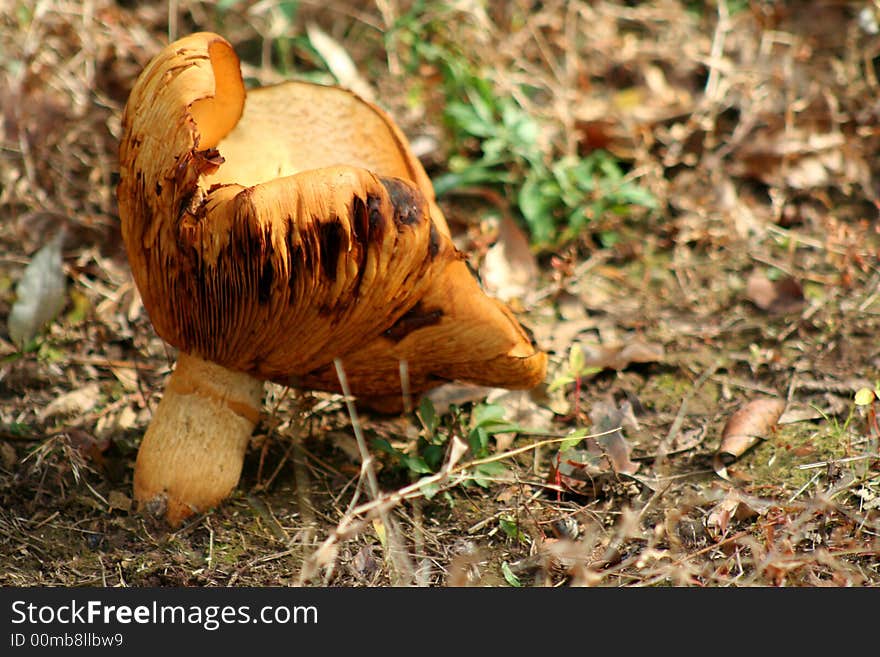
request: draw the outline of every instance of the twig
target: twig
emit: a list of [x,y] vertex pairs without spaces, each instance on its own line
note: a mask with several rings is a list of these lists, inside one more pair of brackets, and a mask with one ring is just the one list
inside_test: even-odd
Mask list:
[[810,486],[818,479],[822,472],[818,472],[796,492],[789,498],[788,503],[792,503],[798,497]]
[[[350,537],[358,534],[371,518],[383,514],[390,508],[404,500],[424,495],[424,487],[434,484],[446,483],[449,488],[470,478],[466,471],[476,466],[503,460],[540,447],[570,440],[570,436],[551,438],[492,456],[467,462],[451,468],[448,463],[437,473],[429,477],[425,477],[396,491],[390,492],[348,511],[337,526],[317,549],[303,567],[300,579],[301,585],[314,574],[315,565],[323,555],[333,553],[336,545]],[[597,437],[611,433],[617,429],[583,437]]]
[[411,414],[412,410],[412,396],[410,386],[408,363],[406,360],[399,360],[399,368],[404,412],[407,416]]
[[872,453],[838,459],[810,463],[796,466],[797,469],[802,470],[827,467],[829,465],[835,465],[855,461],[874,458],[880,458],[880,454],[876,453]]
[[208,519],[206,523],[208,527],[209,533],[209,549],[207,559],[206,558],[207,569],[209,570],[213,569],[214,548],[214,531],[209,519]]
[[742,531],[718,542],[707,546],[693,553],[687,554],[670,564],[671,567],[678,566],[689,560],[718,548],[724,545],[738,540],[748,535],[748,531]]
[[[264,485],[262,482],[262,475],[264,463],[272,437],[275,432],[277,425],[273,422],[270,426],[263,443],[258,464],[255,490],[267,490],[271,483],[280,471],[281,468],[288,458],[293,443],[293,439],[281,460],[268,480]],[[276,401],[269,415],[270,418],[274,419],[281,403],[286,397],[291,387],[285,386],[281,395]]]
[[[380,499],[380,492],[377,478],[373,464],[373,458],[368,449],[357,414],[351,393],[341,360],[335,357],[334,365],[341,387],[362,461],[361,472],[367,483],[372,500]],[[402,546],[393,518],[387,512],[387,506],[379,509],[379,516],[386,530],[387,546],[386,551],[395,567],[399,585],[405,583],[412,584],[414,575],[414,570]]]
[[682,425],[684,420],[689,402],[706,381],[719,369],[720,363],[716,362],[703,372],[694,384],[693,388],[689,392],[684,398],[666,436],[660,443],[658,447],[656,460],[658,464],[662,462],[668,454],[668,446],[672,444]]
[[720,78],[720,63],[723,56],[726,36],[729,30],[729,13],[726,0],[718,0],[718,22],[713,37],[709,60],[709,73],[705,87],[705,95],[710,101],[715,102],[717,98]]

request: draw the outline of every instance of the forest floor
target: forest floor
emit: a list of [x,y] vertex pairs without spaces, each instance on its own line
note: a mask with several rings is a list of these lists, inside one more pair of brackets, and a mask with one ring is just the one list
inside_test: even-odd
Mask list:
[[[695,10],[686,2],[498,2],[366,3],[134,2],[6,2],[0,16],[0,318],[0,585],[153,586],[335,585],[872,586],[880,584],[880,460],[875,390],[880,380],[880,249],[876,164],[880,155],[879,16],[871,3],[729,1]],[[362,86],[398,120],[433,178],[448,174],[450,160],[477,162],[479,144],[452,138],[444,106],[452,92],[444,73],[461,57],[539,126],[538,145],[549,161],[588,157],[601,147],[625,173],[612,191],[643,189],[654,201],[632,210],[597,200],[582,227],[527,250],[499,226],[520,210],[503,176],[468,187],[447,184],[439,198],[458,244],[490,292],[505,297],[551,359],[546,384],[526,394],[453,385],[435,390],[417,413],[386,417],[362,410],[356,420],[375,449],[382,504],[369,503],[351,422],[342,397],[270,386],[239,485],[227,503],[172,530],[142,515],[132,500],[132,470],[138,446],[175,359],[140,305],[121,242],[115,196],[120,114],[135,78],[168,37],[198,30],[219,31],[237,47],[249,85],[297,77]],[[63,226],[66,298],[63,310],[23,352],[15,346],[5,326],[24,267]],[[445,478],[432,473],[456,436],[471,446]],[[334,47],[349,54],[358,67],[354,78],[331,62]],[[525,176],[524,161],[513,157],[495,170]],[[330,43],[316,40],[313,24],[325,31]]]

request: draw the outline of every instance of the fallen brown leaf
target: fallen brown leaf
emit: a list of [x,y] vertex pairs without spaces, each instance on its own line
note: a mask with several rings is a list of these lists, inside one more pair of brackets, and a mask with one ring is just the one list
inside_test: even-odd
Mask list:
[[528,238],[511,217],[505,216],[500,221],[497,241],[487,252],[480,269],[480,275],[484,286],[489,293],[503,301],[524,297],[527,293],[535,289],[539,273],[536,259],[529,246]]
[[584,355],[584,366],[605,369],[622,370],[634,363],[660,362],[665,358],[665,351],[661,344],[645,342],[638,337],[625,344],[609,345],[580,345]]
[[728,420],[722,432],[721,443],[713,459],[713,467],[717,474],[726,480],[730,479],[726,467],[772,432],[785,408],[785,401],[780,399],[763,398],[752,400],[735,412]]
[[429,399],[438,413],[446,413],[452,405],[460,406],[466,403],[485,400],[490,393],[494,392],[496,388],[463,383],[449,383],[430,390],[424,396]]
[[640,464],[631,461],[631,448],[623,432],[623,427],[639,428],[630,403],[625,401],[619,405],[612,401],[599,401],[594,403],[590,412],[590,419],[595,436],[587,436],[580,445],[560,452],[558,456],[555,471],[551,473],[554,480],[568,489],[581,494],[590,494],[595,488],[597,479],[610,473],[632,475],[638,471]]
[[111,443],[110,439],[98,437],[87,431],[75,428],[67,431],[71,446],[77,450],[85,459],[101,469],[106,469],[107,461],[105,454]]
[[747,280],[746,297],[759,308],[773,314],[785,314],[799,311],[805,302],[802,286],[793,277],[786,277],[773,281],[769,280],[762,271],[754,270]]
[[764,511],[753,508],[739,491],[732,488],[721,501],[712,508],[706,519],[706,529],[713,540],[717,541],[721,539],[727,531],[730,519],[744,520],[757,516]]
[[590,418],[596,432],[605,434],[597,436],[596,441],[610,461],[611,466],[616,473],[633,474],[640,468],[639,464],[632,461],[630,457],[632,450],[623,433],[622,428],[628,426],[638,429],[638,423],[634,415],[632,407],[628,401],[624,401],[619,406],[613,403],[596,402],[590,410]]
[[17,462],[18,460],[16,451],[12,445],[5,441],[0,443],[0,461],[5,469],[11,471]]
[[111,490],[108,496],[108,505],[110,509],[117,509],[128,512],[132,510],[132,501],[130,497],[118,490]]

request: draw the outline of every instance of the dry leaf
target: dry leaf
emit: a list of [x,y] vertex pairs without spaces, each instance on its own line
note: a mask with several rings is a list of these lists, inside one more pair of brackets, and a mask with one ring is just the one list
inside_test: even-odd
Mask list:
[[377,537],[382,545],[383,549],[387,549],[387,540],[388,540],[386,528],[381,518],[374,518],[371,522]]
[[802,286],[794,278],[786,277],[773,281],[769,280],[762,272],[755,270],[749,277],[747,281],[746,294],[747,298],[759,308],[773,314],[783,314],[800,311],[805,301]]
[[639,464],[630,460],[631,448],[621,429],[628,426],[638,429],[638,423],[634,415],[632,407],[628,401],[624,401],[618,406],[612,403],[595,402],[590,411],[590,419],[597,434],[615,429],[617,430],[599,436],[595,439],[610,461],[611,466],[616,473],[633,474],[640,468]]
[[743,520],[759,515],[759,511],[749,505],[742,494],[737,489],[730,489],[724,499],[714,506],[707,516],[706,523],[706,528],[710,536],[717,541],[726,533],[731,518]]
[[813,420],[820,419],[828,415],[834,415],[834,413],[824,413],[813,405],[795,403],[790,405],[780,417],[777,424],[781,425]]
[[127,392],[138,392],[138,374],[136,370],[132,368],[122,367],[110,367],[111,371],[117,379],[122,385],[123,389]]
[[[512,423],[524,428],[539,431],[552,432],[554,412],[545,406],[551,401],[544,396],[542,388],[527,391],[521,390],[510,391],[502,389],[494,389],[486,398],[486,403],[499,405],[505,409],[504,417]],[[516,437],[515,433],[496,435],[496,442],[500,451],[507,448]]]
[[484,287],[489,293],[503,301],[508,301],[515,298],[521,298],[534,289],[539,273],[536,259],[529,246],[528,238],[511,217],[505,216],[500,221],[497,241],[487,252],[480,269],[480,274]]
[[129,406],[125,406],[116,412],[112,412],[102,415],[96,423],[94,431],[95,435],[102,439],[109,438],[134,428],[138,425],[138,415],[136,411]]
[[77,450],[82,456],[93,464],[103,469],[107,468],[107,461],[105,457],[105,453],[111,445],[110,439],[98,437],[87,431],[79,429],[71,429],[67,431],[71,446]]
[[10,339],[22,350],[45,324],[52,320],[66,304],[66,282],[63,270],[62,249],[65,233],[62,229],[42,248],[31,259],[16,287],[16,299],[8,317],[8,327]]
[[18,460],[17,454],[15,449],[10,443],[3,441],[5,442],[0,442],[0,459],[5,470],[11,471]]
[[108,496],[108,505],[110,509],[117,509],[128,512],[132,510],[132,499],[125,494],[116,490],[111,490]]
[[454,435],[447,451],[447,457],[442,469],[443,472],[449,472],[453,470],[461,459],[468,451],[469,447],[468,443],[458,436]]
[[630,404],[627,400],[618,406],[613,402],[596,401],[591,409],[590,417],[593,427],[593,433],[603,435],[587,436],[579,446],[561,451],[558,456],[555,470],[551,473],[551,477],[570,490],[583,494],[590,494],[596,486],[596,479],[612,472],[618,474],[635,475],[641,465],[631,460],[631,448],[625,437],[622,429],[626,427],[639,428]]
[[358,446],[351,432],[345,431],[330,431],[325,434],[325,439],[334,447],[338,449],[346,455],[352,463],[360,463],[362,457]]
[[649,343],[637,338],[625,344],[611,345],[579,345],[584,354],[584,366],[605,369],[622,370],[633,363],[661,362],[665,356],[665,351],[662,345],[655,343]]
[[588,317],[584,301],[580,297],[562,289],[557,296],[556,301],[556,307],[561,318],[566,321],[583,321]]
[[371,544],[367,544],[362,547],[355,555],[352,560],[351,565],[352,570],[357,574],[363,577],[371,577],[379,567],[379,563],[375,557],[375,547]]
[[718,475],[729,481],[726,466],[733,462],[749,449],[765,438],[772,432],[785,408],[785,400],[767,398],[752,400],[735,412],[728,420],[723,429],[721,443],[713,461],[713,467]]
[[[771,186],[787,186],[794,189],[808,189],[826,187],[832,177],[848,174],[844,152],[852,158],[844,135],[838,132],[822,133],[803,128],[781,130],[774,125],[754,135],[749,144],[741,149],[731,168],[735,175],[749,176],[761,180]],[[859,177],[858,166],[852,172]]]
[[43,421],[50,417],[57,415],[71,415],[84,413],[89,411],[96,405],[100,391],[100,386],[96,383],[90,383],[84,387],[61,395],[47,405],[38,415],[38,420]]
[[460,406],[466,403],[484,401],[491,392],[498,390],[506,390],[472,384],[460,383],[448,383],[428,391],[423,396],[429,399],[436,410],[440,414],[446,413],[452,405]]

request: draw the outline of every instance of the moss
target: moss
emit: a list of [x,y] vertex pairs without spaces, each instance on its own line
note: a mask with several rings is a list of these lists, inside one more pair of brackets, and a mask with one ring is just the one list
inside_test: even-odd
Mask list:
[[659,411],[677,412],[681,405],[684,398],[693,394],[688,404],[689,413],[702,414],[716,409],[719,396],[718,386],[710,381],[705,382],[699,389],[694,390],[694,383],[692,379],[677,372],[665,372],[654,376],[642,394],[641,401]]
[[807,464],[843,458],[847,456],[849,442],[848,429],[832,419],[818,425],[811,423],[796,423],[780,427],[774,436],[762,442],[740,460],[740,467],[746,467],[749,477],[762,487],[780,487],[793,493],[809,482],[817,474],[817,469],[812,468],[804,469],[799,467]]

